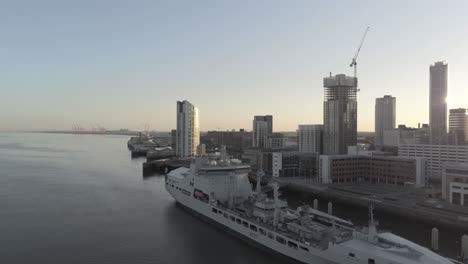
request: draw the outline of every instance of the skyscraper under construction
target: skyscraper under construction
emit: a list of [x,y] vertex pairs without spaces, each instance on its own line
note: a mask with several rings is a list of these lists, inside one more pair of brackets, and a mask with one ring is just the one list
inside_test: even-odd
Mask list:
[[357,77],[350,77],[343,74],[339,74],[337,75],[324,78],[324,133],[323,138],[324,142],[323,147],[325,155],[331,155],[346,154],[348,146],[352,146],[356,145],[357,141]]

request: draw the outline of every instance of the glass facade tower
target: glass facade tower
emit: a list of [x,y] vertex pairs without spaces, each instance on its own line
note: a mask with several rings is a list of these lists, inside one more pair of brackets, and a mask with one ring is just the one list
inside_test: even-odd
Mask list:
[[443,62],[436,62],[435,64],[430,66],[430,120],[429,124],[430,128],[430,143],[434,145],[440,145],[447,144],[447,100],[448,69],[448,65]]

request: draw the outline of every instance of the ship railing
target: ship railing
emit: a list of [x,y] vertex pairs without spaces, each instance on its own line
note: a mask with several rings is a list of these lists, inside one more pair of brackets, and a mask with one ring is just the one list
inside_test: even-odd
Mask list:
[[368,241],[368,235],[359,231],[355,230],[352,235],[353,237],[353,238],[361,240]]
[[465,262],[449,258],[447,259],[455,264],[467,264],[468,262],[468,261],[465,261]]

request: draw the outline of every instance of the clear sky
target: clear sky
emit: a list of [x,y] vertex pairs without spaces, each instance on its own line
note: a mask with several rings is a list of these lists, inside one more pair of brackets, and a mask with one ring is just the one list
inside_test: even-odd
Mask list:
[[109,129],[127,128],[143,130],[146,123],[154,130],[168,130],[175,127],[176,101],[187,99],[199,108],[201,130],[243,128],[251,130],[253,115],[273,114],[275,131],[295,130],[298,124],[323,123],[323,77],[338,73],[353,74],[349,65],[367,25],[371,28],[358,60],[359,93],[358,100],[358,130],[374,131],[374,98],[389,94],[397,97],[397,123],[416,126],[418,122],[428,122],[429,65],[439,59],[449,63],[449,107],[468,107],[468,1],[395,1],[288,1],[282,0],[190,1],[49,0],[35,1],[11,0],[0,3],[0,130],[71,129],[73,124],[98,124]]

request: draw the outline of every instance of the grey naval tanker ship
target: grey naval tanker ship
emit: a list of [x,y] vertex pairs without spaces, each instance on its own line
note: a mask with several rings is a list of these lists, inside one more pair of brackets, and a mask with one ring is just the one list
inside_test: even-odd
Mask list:
[[[301,206],[294,210],[290,209],[286,201],[279,199],[278,186],[272,182],[273,194],[272,198],[262,191],[259,183],[254,191],[248,180],[250,166],[241,164],[239,160],[223,158],[216,160],[198,157],[193,159],[189,168],[181,167],[170,172],[166,175],[165,184],[166,189],[178,203],[196,215],[201,217],[220,228],[241,238],[263,249],[282,255],[295,262],[313,264],[453,264],[449,260],[428,249],[389,232],[379,232],[376,227],[371,208],[369,226],[359,228],[354,226],[351,222],[314,209],[309,206]],[[258,183],[262,176],[261,170],[257,175]]]

